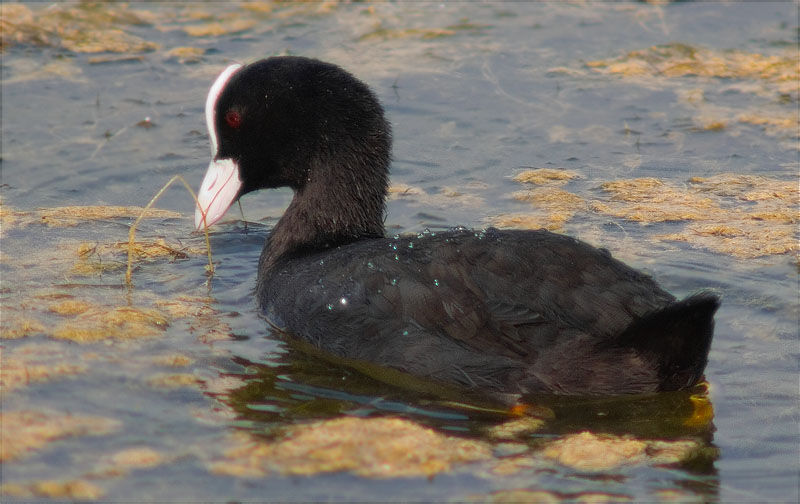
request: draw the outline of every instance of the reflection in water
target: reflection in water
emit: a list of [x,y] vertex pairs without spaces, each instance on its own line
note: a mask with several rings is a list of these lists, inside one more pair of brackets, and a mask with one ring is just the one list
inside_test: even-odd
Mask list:
[[[716,498],[718,483],[715,463],[720,453],[713,443],[713,411],[704,382],[690,390],[637,397],[582,398],[532,395],[524,400],[529,406],[523,415],[489,399],[421,380],[393,385],[378,370],[370,368],[367,373],[300,350],[291,341],[287,353],[257,363],[238,357],[233,359],[244,371],[225,375],[240,386],[215,396],[235,410],[240,434],[224,461],[227,472],[303,474],[345,470],[372,477],[396,477],[412,470],[431,475],[434,467],[462,469],[498,481],[527,476],[526,488],[554,489],[579,483],[577,492],[603,491],[626,495],[624,484],[631,484],[624,467],[644,466],[669,468],[669,478],[661,471],[648,475],[664,487],[658,491],[685,497],[687,492],[706,500]],[[447,449],[428,454],[427,447],[434,441],[448,444],[453,437],[470,442],[469,457],[453,459]],[[405,458],[396,475],[389,471],[378,474],[358,464],[395,464],[410,449],[420,464],[428,464],[413,470]],[[387,424],[386,429],[395,429],[404,440],[397,453],[388,449],[384,427],[371,421],[380,418],[404,419],[402,423]],[[348,461],[329,465],[318,462],[335,456]],[[307,441],[315,446],[296,446]],[[445,458],[432,466],[435,457]],[[373,451],[382,446],[380,457]]]

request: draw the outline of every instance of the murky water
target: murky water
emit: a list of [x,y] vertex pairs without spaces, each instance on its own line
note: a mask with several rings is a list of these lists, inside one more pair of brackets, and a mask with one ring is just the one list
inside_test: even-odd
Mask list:
[[[2,114],[2,280],[3,420],[3,499],[60,498],[151,501],[342,500],[573,500],[788,501],[798,500],[798,336],[797,187],[798,175],[797,6],[790,3],[634,4],[245,4],[28,5],[30,9],[3,3]],[[262,240],[292,196],[286,191],[261,192],[243,198],[247,226],[232,213],[210,236],[216,272],[210,280],[205,273],[204,238],[192,233],[193,200],[178,184],[155,205],[170,212],[142,221],[136,239],[150,247],[137,259],[130,291],[123,280],[128,229],[138,210],[111,207],[142,206],[176,173],[198,187],[210,155],[203,117],[205,95],[216,74],[229,63],[288,53],[319,57],[347,68],[375,88],[393,124],[395,142],[387,225],[392,233],[461,226],[546,226],[592,242],[653,275],[678,297],[706,287],[724,295],[707,372],[710,389],[642,398],[586,401],[540,397],[530,425],[455,392],[406,383],[377,369],[356,370],[289,346],[256,315],[251,295]],[[284,442],[286,425],[328,439],[343,439],[350,430],[379,433],[359,444],[322,443],[310,455]],[[404,418],[412,440],[395,451],[380,435],[380,417]],[[426,450],[437,443],[474,443],[451,449]],[[343,417],[364,420],[354,426],[334,421]],[[429,436],[414,430],[418,424],[435,429]]]

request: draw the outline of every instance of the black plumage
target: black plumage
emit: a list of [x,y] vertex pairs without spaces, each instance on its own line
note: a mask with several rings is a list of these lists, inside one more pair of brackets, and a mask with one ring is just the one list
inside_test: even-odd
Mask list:
[[[312,59],[279,56],[244,66],[226,77],[218,96],[208,98],[214,111],[212,135],[220,140],[214,162],[233,162],[242,186],[229,201],[258,188],[288,186],[295,190],[295,197],[269,237],[260,260],[256,294],[260,309],[274,325],[332,355],[369,362],[438,381],[503,394],[549,393],[591,395],[633,394],[680,389],[694,385],[703,376],[713,332],[713,316],[720,303],[715,294],[701,293],[679,302],[648,277],[612,258],[608,252],[572,238],[544,231],[456,230],[391,238],[385,237],[383,223],[390,160],[391,132],[379,102],[367,86],[339,67]],[[229,120],[229,111],[237,113],[237,121]]]

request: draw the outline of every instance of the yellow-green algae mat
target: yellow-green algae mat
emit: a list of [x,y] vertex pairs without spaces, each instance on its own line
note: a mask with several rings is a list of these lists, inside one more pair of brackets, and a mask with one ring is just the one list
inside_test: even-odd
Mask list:
[[[533,452],[512,436],[510,441],[504,431],[516,429],[519,437],[535,431],[545,423],[541,420],[530,418],[509,421],[510,427],[502,425],[489,432],[489,437],[519,447],[517,456],[499,458],[492,454],[496,443],[445,435],[405,419],[343,417],[289,427],[278,441],[265,441],[245,432],[232,434],[232,448],[226,451],[222,460],[212,464],[211,470],[217,473],[248,477],[264,476],[270,473],[305,475],[327,472],[348,471],[366,477],[397,477],[430,476],[449,471],[457,464],[486,462],[480,469],[494,475],[505,476],[543,467],[554,462],[583,471],[598,472],[627,465],[679,463],[700,447],[695,441],[647,441],[625,436],[597,435],[587,432],[568,435],[546,445],[544,449]],[[516,427],[522,422],[524,429]]]
[[[186,319],[200,341],[206,342],[229,337],[230,331],[219,319],[209,297],[181,295],[173,299],[161,299],[145,292],[137,293],[137,302],[146,306],[132,306],[124,294],[108,296],[105,291],[93,297],[85,289],[72,294],[51,286],[47,278],[38,278],[37,274],[49,273],[66,281],[109,274],[124,276],[128,242],[92,243],[60,240],[55,246],[29,249],[20,257],[9,257],[5,246],[0,261],[15,266],[21,291],[4,299],[0,324],[0,339],[21,339],[45,335],[53,341],[16,344],[11,351],[1,346],[0,395],[21,394],[29,384],[68,381],[69,377],[91,373],[93,362],[114,362],[121,368],[142,368],[135,357],[124,354],[125,343],[160,336],[172,321]],[[4,409],[0,415],[0,462],[7,464],[46,449],[49,444],[68,437],[110,435],[122,431],[121,421],[111,418],[81,415],[55,410]],[[77,479],[21,482],[3,482],[0,493],[7,496],[97,499],[105,495],[100,482],[123,476],[133,469],[161,464],[171,459],[149,447],[141,446],[114,453],[99,461],[96,469]],[[5,234],[12,228],[33,226],[70,227],[97,220],[132,219],[143,213],[141,207],[62,207],[19,212],[0,204],[0,233]],[[152,366],[165,370],[147,377],[146,382],[156,389],[199,385],[199,379],[193,374],[174,371],[192,364],[191,358],[177,353],[140,357]],[[134,243],[135,256],[142,261],[173,260],[206,253],[205,248],[184,247],[178,243],[168,244],[160,238]],[[145,217],[159,219],[181,217],[175,212],[153,210]],[[68,357],[69,342],[83,344],[86,349]]]
[[[180,30],[193,37],[205,37],[244,32],[257,26],[259,21],[264,19],[328,13],[335,9],[337,2],[265,2],[233,3],[228,7],[218,5],[211,11],[200,4],[188,3],[181,7],[167,11],[152,12],[141,4],[133,6],[126,3],[88,2],[53,3],[44,8],[39,6],[31,7],[23,3],[3,2],[2,7],[3,22],[0,26],[0,48],[16,44],[29,44],[56,47],[79,53],[121,53],[125,59],[135,58],[137,53],[161,50],[160,45],[130,33],[129,27],[155,25],[159,31]],[[201,48],[177,47],[168,51],[172,57],[195,59],[205,53]],[[109,56],[98,56],[89,63],[109,62]]]
[[762,176],[725,173],[708,177],[693,177],[681,184],[650,178],[623,179],[598,184],[605,197],[601,199],[588,199],[559,187],[582,176],[576,172],[568,170],[539,169],[521,172],[514,177],[514,181],[534,187],[512,194],[513,199],[532,203],[532,213],[497,215],[490,219],[491,224],[502,227],[559,229],[576,215],[603,215],[646,225],[664,222],[686,223],[679,232],[654,234],[649,238],[658,241],[681,241],[720,253],[742,258],[752,258],[769,255],[797,253],[800,194],[797,181],[787,181]]
[[[585,432],[564,436],[533,452],[522,442],[503,442],[518,447],[514,456],[498,457],[492,453],[500,443],[465,439],[442,434],[406,419],[343,417],[289,427],[278,440],[268,441],[244,432],[231,433],[227,448],[220,457],[207,460],[208,469],[213,473],[244,478],[262,477],[270,474],[303,475],[345,471],[369,478],[430,477],[454,470],[458,465],[477,464],[478,475],[493,478],[535,473],[556,463],[585,473],[601,472],[634,465],[666,465],[680,463],[701,449],[697,442],[689,440],[667,441],[637,439],[627,436],[597,435]],[[3,414],[3,451],[1,455],[4,463],[20,458],[33,451],[46,449],[48,443],[68,436],[107,435],[121,429],[119,422],[104,418],[70,416],[57,413],[20,411]],[[96,468],[80,478],[64,481],[43,481],[3,484],[2,493],[9,496],[24,497],[65,497],[83,499],[100,499],[104,493],[99,483],[124,476],[133,470],[161,465],[175,458],[176,454],[165,454],[148,447],[137,447],[116,452],[98,460]],[[536,420],[525,420],[530,424],[525,433],[536,428]]]
[[[652,234],[649,239],[657,241],[685,242],[720,253],[745,258],[794,253],[799,251],[797,225],[799,219],[800,193],[797,182],[761,176],[724,173],[708,177],[692,177],[682,183],[670,182],[651,177],[619,180],[597,183],[604,197],[591,199],[565,189],[568,183],[589,177],[574,170],[544,168],[520,171],[511,179],[529,188],[510,194],[513,199],[531,204],[528,212],[497,214],[487,219],[487,224],[503,228],[562,230],[576,216],[601,217],[605,216],[646,225],[665,222],[685,223],[679,232]],[[398,184],[389,187],[390,200],[402,200],[421,207],[432,207],[456,204],[472,207],[485,206],[480,192],[485,186],[474,184],[457,188],[444,188],[432,195],[418,187]]]
[[[797,83],[800,79],[800,65],[798,65],[796,47],[787,48],[768,55],[732,50],[723,51],[678,43],[672,43],[633,51],[612,59],[590,61],[585,64],[591,71],[616,76],[646,86],[668,87],[673,84],[681,86],[676,90],[680,100],[692,111],[696,131],[712,131],[735,130],[737,125],[760,125],[768,135],[789,138],[793,140],[789,148],[797,149],[796,141],[800,132],[800,118],[791,107],[771,107],[767,109],[744,110],[712,104],[706,100],[704,85],[720,86],[720,79],[729,79],[724,88],[765,98],[765,104],[788,104],[797,101],[799,92]],[[694,81],[696,88],[686,88],[686,84]]]
[[[269,439],[243,431],[233,431],[217,452],[205,451],[198,455],[211,473],[240,478],[262,477],[269,474],[304,475],[344,471],[371,478],[426,477],[465,469],[481,477],[498,478],[534,473],[556,464],[583,472],[599,472],[632,465],[677,464],[708,448],[693,440],[658,441],[584,432],[569,435],[533,448],[523,438],[545,426],[545,420],[531,417],[513,418],[487,431],[483,439],[468,439],[444,434],[403,418],[367,418],[343,417],[289,426]],[[230,337],[230,328],[220,322],[211,299],[184,295],[162,300],[153,294],[137,293],[137,301],[145,306],[113,305],[115,296],[86,299],[41,286],[18,297],[17,305],[3,306],[2,339],[47,335],[52,341],[17,345],[10,351],[3,350],[0,383],[3,395],[23,393],[28,384],[60,380],[92,372],[92,362],[113,361],[122,366],[136,365],[130,360],[143,359],[164,370],[148,376],[144,382],[155,388],[198,387],[221,394],[242,384],[238,380],[205,378],[179,370],[192,367],[192,358],[176,353],[142,357],[120,356],[104,347],[109,343],[159,337],[169,324],[185,318],[200,341],[209,342]],[[114,435],[125,428],[119,420],[100,416],[76,415],[62,411],[26,409],[2,412],[0,461],[7,464],[48,449],[50,444],[69,437]],[[69,479],[3,482],[0,492],[9,497],[40,498],[103,499],[104,487],[136,470],[167,464],[181,454],[167,453],[146,445],[138,445],[101,456],[90,470]],[[3,261],[34,267],[43,264],[65,276],[123,275],[125,246],[121,243],[65,243],[19,258],[2,257]],[[134,218],[142,209],[122,207],[69,207],[22,212],[0,206],[4,232],[15,226],[73,226],[96,219]],[[176,260],[183,254],[202,255],[206,252],[160,240],[140,242],[141,260]],[[524,183],[563,183],[578,175],[540,172],[519,177]],[[86,346],[78,357],[64,361],[64,340]],[[235,418],[233,410],[194,414],[199,421],[214,415],[220,418]],[[516,493],[504,493],[474,497],[501,500]],[[172,212],[155,211],[150,218],[175,218]],[[701,423],[710,421],[712,412],[689,420]],[[538,498],[561,498],[553,493],[539,492]],[[598,494],[585,494],[585,498],[602,497]]]

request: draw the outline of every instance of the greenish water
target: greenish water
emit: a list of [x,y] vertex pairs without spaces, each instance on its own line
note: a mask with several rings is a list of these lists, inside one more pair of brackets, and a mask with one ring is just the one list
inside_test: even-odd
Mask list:
[[[53,418],[91,416],[118,421],[119,427],[109,434],[63,433],[2,464],[4,500],[41,500],[48,495],[36,481],[88,481],[108,501],[452,501],[500,499],[509,490],[544,491],[555,501],[602,494],[618,501],[798,501],[798,265],[795,252],[758,255],[727,251],[715,242],[685,242],[658,238],[685,230],[687,221],[641,222],[598,210],[591,202],[614,203],[602,183],[652,176],[681,195],[693,178],[730,174],[798,184],[797,71],[782,80],[783,62],[797,60],[797,5],[790,3],[695,3],[670,4],[414,3],[279,5],[271,11],[218,3],[77,6],[29,4],[34,21],[4,13],[24,43],[5,45],[2,62],[2,230],[0,292],[4,373],[23,362],[51,370],[45,379],[30,378],[2,394],[5,445],[31,432],[11,429],[7,415],[22,411],[48,412]],[[485,432],[508,418],[496,412],[466,409],[442,392],[409,390],[287,347],[256,314],[251,295],[262,241],[292,195],[284,190],[247,195],[242,202],[247,228],[232,214],[210,236],[217,273],[207,282],[203,254],[138,261],[132,291],[124,287],[123,255],[102,245],[126,241],[132,217],[112,217],[48,226],[36,209],[69,206],[144,206],[171,176],[179,173],[197,188],[210,156],[203,112],[206,90],[228,63],[287,53],[311,56],[340,64],[370,84],[384,103],[395,137],[392,185],[412,188],[388,201],[389,233],[462,226],[483,227],[500,214],[537,214],[534,206],[511,195],[525,188],[511,178],[529,167],[571,170],[579,176],[560,187],[589,203],[564,220],[560,231],[608,248],[614,255],[648,272],[678,297],[708,287],[724,295],[707,372],[714,420],[691,422],[695,409],[689,393],[604,402],[540,398],[546,419],[541,429],[520,438],[532,466],[503,476],[489,469],[491,463],[463,464],[434,477],[373,479],[346,472],[250,477],[221,474],[210,469],[230,449],[233,431],[271,440],[282,426],[346,416],[399,416],[446,433],[491,443],[496,461],[513,458]],[[539,456],[549,444],[581,430],[647,440],[693,440],[696,452],[677,465],[648,460],[589,472]],[[107,311],[126,306],[156,311],[169,322],[143,338],[123,324],[120,334],[81,344],[62,337],[85,315],[58,314],[52,307],[68,299]],[[192,233],[193,200],[177,185],[156,205],[180,215],[143,221],[137,236],[144,240],[164,239],[175,248],[203,248],[203,238]],[[131,466],[110,477],[103,469],[121,466],[110,455],[145,446],[160,454],[158,463]],[[721,211],[745,212],[762,203],[726,187],[715,192]],[[66,43],[71,26],[74,40],[111,44],[119,30],[130,45],[120,53],[84,53],[79,42]],[[783,222],[765,220],[760,235],[776,245]],[[60,31],[38,32],[28,26],[45,26],[58,10]],[[19,338],[8,338],[22,322],[39,324]],[[82,243],[102,250],[84,260],[77,251]],[[157,360],[178,354],[188,359],[179,367]],[[758,241],[749,236],[730,239],[752,249]],[[791,201],[782,208],[794,214],[794,244],[798,209]],[[83,260],[95,267],[88,275],[75,268]],[[138,53],[145,41],[159,46]],[[165,385],[163,375],[182,375]]]

